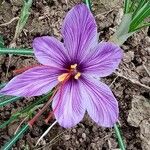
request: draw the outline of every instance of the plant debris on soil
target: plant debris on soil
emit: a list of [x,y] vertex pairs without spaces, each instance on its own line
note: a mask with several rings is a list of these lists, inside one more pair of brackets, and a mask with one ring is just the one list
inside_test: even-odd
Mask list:
[[[116,97],[119,102],[120,115],[119,120],[123,137],[126,145],[127,150],[150,150],[150,72],[150,29],[146,28],[145,29],[135,34],[125,42],[122,48],[124,52],[124,57],[122,62],[119,67],[119,69],[110,76],[106,78],[101,79],[110,86]],[[47,150],[106,150],[114,150],[119,148],[113,129],[99,127],[90,119],[88,115],[85,115],[84,119],[76,127],[69,129],[64,129],[58,125],[55,125],[52,129],[36,148],[35,145],[42,133],[50,126],[45,124],[42,118],[27,132],[25,136],[17,142],[13,149],[16,150],[26,149]],[[46,35],[54,36],[60,40],[63,40],[60,31],[62,21],[69,9],[73,7],[76,4],[82,2],[79,0],[34,0],[32,5],[30,17],[25,27],[17,40],[17,47],[32,48],[32,42],[35,37]],[[93,0],[92,4],[93,13],[96,19],[100,35],[99,40],[108,40],[111,35],[113,34],[121,20],[123,13],[123,5],[121,0],[108,1],[100,0]],[[22,8],[22,0],[5,0],[0,7],[0,35],[4,36],[5,45],[9,47],[14,35],[17,19],[15,19],[11,22],[8,22],[16,17],[19,17],[21,6]],[[12,58],[8,76],[6,77],[7,68],[9,59],[8,55],[0,56],[0,81],[3,82],[9,81],[13,76],[13,70],[36,64],[37,62],[34,57],[18,56],[13,56]],[[19,110],[37,99],[33,98],[31,99],[23,99],[8,105],[0,109],[0,124],[4,121],[8,120],[11,114]],[[3,145],[14,133],[22,120],[18,119],[19,120],[0,130],[0,145]]]

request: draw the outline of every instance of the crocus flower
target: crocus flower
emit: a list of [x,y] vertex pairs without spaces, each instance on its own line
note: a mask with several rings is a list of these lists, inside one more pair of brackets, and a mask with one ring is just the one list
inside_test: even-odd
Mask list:
[[54,87],[58,85],[58,84],[63,86],[59,89],[53,99],[52,106],[54,113],[56,119],[60,125],[66,128],[69,128],[74,126],[82,120],[86,111],[87,111],[90,117],[99,125],[106,127],[112,127],[118,118],[118,104],[114,96],[109,87],[105,84],[99,81],[99,77],[105,77],[111,74],[118,66],[121,60],[122,56],[122,52],[120,48],[116,45],[110,42],[102,42],[98,43],[97,32],[97,26],[94,18],[92,14],[85,4],[79,4],[74,7],[69,11],[64,20],[61,31],[63,38],[64,42],[63,43],[59,41],[53,37],[48,36],[38,37],[34,39],[33,44],[34,53],[37,59],[42,65],[34,67],[15,77],[0,91],[1,94],[26,97],[38,96],[44,94],[48,92]]

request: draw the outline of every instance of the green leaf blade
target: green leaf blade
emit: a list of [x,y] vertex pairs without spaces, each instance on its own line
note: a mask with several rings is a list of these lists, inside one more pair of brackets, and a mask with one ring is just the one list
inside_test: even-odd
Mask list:
[[130,8],[131,0],[124,0],[124,14],[127,14],[128,13]]
[[4,41],[2,36],[0,34],[0,47],[3,48],[4,46]]
[[130,32],[135,30],[139,25],[140,27],[141,22],[142,24],[144,20],[150,16],[150,1],[146,2],[148,3],[144,3],[146,4],[137,12],[132,20],[130,27]]
[[138,3],[138,5],[135,10],[132,17],[134,18],[137,13],[145,4],[146,2],[147,4],[147,0],[139,0],[141,1],[136,3]]
[[19,49],[15,48],[0,48],[0,55],[5,54],[9,54],[22,55],[33,55],[34,54],[32,49],[25,49],[17,48]]
[[19,115],[14,115],[10,117],[9,120],[6,121],[0,125],[0,129],[4,128],[12,122],[17,119]]
[[1,101],[0,102],[0,107],[2,107],[8,104],[16,101],[20,99],[20,97],[14,97]]
[[90,0],[83,0],[83,1],[87,6],[90,10],[92,9],[91,2]]
[[17,39],[19,35],[22,31],[22,30],[24,27],[27,21],[30,14],[30,9],[32,5],[32,0],[27,0],[29,1],[24,1],[24,4],[21,11],[20,18],[18,21],[16,28],[14,39]]
[[121,135],[120,131],[117,124],[115,124],[114,127],[115,133],[118,140],[119,146],[121,150],[126,150],[125,145],[123,141],[123,139]]
[[25,132],[29,129],[29,125],[27,124],[23,126],[13,137],[13,138],[8,141],[1,149],[2,150],[10,150],[12,146],[16,143],[16,141],[22,137]]
[[4,87],[7,83],[1,83],[0,85],[0,89]]

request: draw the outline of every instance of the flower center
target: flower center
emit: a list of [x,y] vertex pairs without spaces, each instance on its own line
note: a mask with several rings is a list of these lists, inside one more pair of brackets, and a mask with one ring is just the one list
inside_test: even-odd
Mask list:
[[68,68],[68,73],[64,73],[59,76],[58,77],[58,81],[61,82],[68,79],[72,76],[75,78],[73,79],[77,79],[75,80],[79,79],[79,78],[81,75],[80,71],[79,73],[77,69],[77,64],[73,64],[75,65],[71,65],[70,68],[69,70]]

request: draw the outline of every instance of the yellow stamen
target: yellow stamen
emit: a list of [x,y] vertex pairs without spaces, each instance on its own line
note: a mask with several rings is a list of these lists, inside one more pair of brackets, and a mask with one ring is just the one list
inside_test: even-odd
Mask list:
[[76,80],[80,78],[79,77],[81,76],[81,73],[79,71],[74,77]]
[[67,78],[68,74],[69,73],[64,73],[59,76],[58,77],[58,81],[61,82],[65,80]]
[[75,65],[71,65],[71,69],[76,69],[77,65],[78,64],[73,64]]

